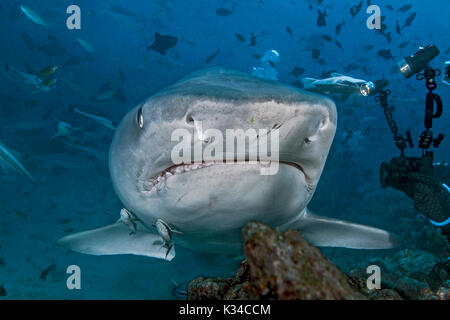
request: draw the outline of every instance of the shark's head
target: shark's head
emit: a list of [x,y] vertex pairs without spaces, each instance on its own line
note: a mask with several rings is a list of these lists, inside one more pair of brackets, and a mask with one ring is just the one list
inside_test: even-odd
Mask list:
[[[123,204],[148,225],[159,218],[186,234],[225,233],[231,230],[238,230],[250,220],[258,220],[275,226],[287,223],[302,211],[310,200],[321,174],[335,133],[337,117],[335,104],[328,98],[274,82],[264,80],[242,73],[221,69],[208,69],[194,74],[152,97],[129,112],[118,127],[110,151],[110,171],[114,187]],[[279,160],[272,159],[271,168],[276,168],[276,174],[262,174],[261,168],[267,167],[259,161],[252,163],[244,162],[252,153],[239,154],[237,149],[229,158],[226,129],[247,131],[254,128],[258,139],[262,138],[260,128],[272,132],[279,130]],[[173,160],[174,151],[182,140],[177,132],[190,132],[193,138],[189,145],[194,163],[175,164]],[[213,129],[223,135],[224,158],[219,161],[205,160],[204,151],[196,154],[195,150],[204,150],[210,145],[217,146],[218,136],[208,137],[207,129]],[[275,146],[269,135],[269,150]]]

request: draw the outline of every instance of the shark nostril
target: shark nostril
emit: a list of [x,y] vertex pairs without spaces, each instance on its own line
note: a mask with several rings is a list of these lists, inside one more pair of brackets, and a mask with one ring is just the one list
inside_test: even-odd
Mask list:
[[310,144],[312,142],[309,138],[305,138],[304,141],[306,144]]
[[192,125],[194,123],[194,119],[192,115],[190,114],[189,113],[186,117],[186,123]]

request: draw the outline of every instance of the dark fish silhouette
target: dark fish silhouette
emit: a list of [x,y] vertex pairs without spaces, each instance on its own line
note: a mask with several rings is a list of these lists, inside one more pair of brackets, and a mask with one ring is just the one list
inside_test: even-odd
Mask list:
[[399,12],[405,13],[406,12],[412,8],[412,5],[408,4],[406,5],[405,5],[399,8],[398,11]]
[[292,37],[293,37],[293,33],[292,29],[288,26],[287,25],[285,29],[288,34]]
[[244,36],[238,33],[236,33],[234,34],[237,40],[241,42],[246,42],[246,40]]
[[391,51],[392,50],[386,49],[382,50],[380,50],[378,51],[378,55],[384,59],[389,60],[389,59],[393,59],[393,57]]
[[400,49],[402,49],[408,46],[409,42],[410,41],[406,41],[402,42],[399,46]]
[[390,5],[386,5],[386,9],[387,8],[392,11],[395,9]]
[[345,23],[344,19],[342,22],[336,25],[336,34],[339,35],[341,33],[342,29],[345,24]]
[[262,59],[261,58],[261,56],[257,54],[252,54],[252,57],[258,60]]
[[318,15],[317,22],[317,26],[320,27],[325,27],[326,25],[326,19],[327,15],[326,13],[326,9],[322,12],[319,10],[317,10]]
[[386,39],[388,43],[391,43],[392,38],[391,37],[391,31],[390,31],[385,35],[386,37]]
[[301,75],[305,73],[306,70],[303,68],[298,67],[294,67],[292,71],[289,74],[297,78]]
[[28,49],[28,50],[33,51],[35,47],[35,45],[33,39],[27,34],[29,33],[23,32],[22,34],[22,38],[25,44]]
[[406,20],[403,26],[403,28],[406,27],[410,26],[414,20],[416,16],[416,12],[415,12],[411,14]]
[[335,43],[343,52],[344,50],[344,49],[340,42],[337,40],[336,39]]
[[251,31],[250,35],[251,34],[250,42],[250,46],[254,47],[255,45],[256,47],[256,37],[257,39],[256,35],[254,35]]
[[401,28],[399,24],[398,19],[396,22],[396,31],[400,36],[401,34]]
[[313,49],[312,52],[312,58],[317,60],[319,58],[320,54],[320,50],[318,49]]
[[152,50],[159,53],[163,55],[165,55],[166,51],[174,47],[175,47],[178,42],[178,38],[173,36],[167,35],[163,35],[157,32],[155,32],[155,39],[151,46],[147,46],[147,51]]
[[207,64],[211,62],[220,52],[221,51],[220,48],[218,49],[212,54],[205,59],[205,63],[207,63]]
[[325,60],[322,58],[321,58],[317,60],[318,64],[322,66],[325,64]]
[[235,10],[231,10],[227,8],[219,8],[216,10],[216,14],[219,16],[226,16],[231,15],[234,11]]
[[322,35],[322,37],[325,41],[330,42],[334,41],[333,40],[330,36],[326,35]]
[[41,280],[44,282],[46,281],[47,277],[50,272],[55,270],[56,269],[56,265],[54,264],[50,265],[49,267],[42,271],[42,272],[39,278]]
[[363,2],[362,0],[361,0],[359,4],[357,5],[355,5],[350,8],[350,12],[352,16],[353,17],[357,15],[361,10]]

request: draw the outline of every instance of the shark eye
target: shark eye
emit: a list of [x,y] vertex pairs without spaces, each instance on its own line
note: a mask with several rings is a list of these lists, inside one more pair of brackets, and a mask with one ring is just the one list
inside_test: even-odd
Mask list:
[[140,107],[137,112],[136,118],[137,124],[141,130],[144,126],[144,119],[142,109],[142,107]]

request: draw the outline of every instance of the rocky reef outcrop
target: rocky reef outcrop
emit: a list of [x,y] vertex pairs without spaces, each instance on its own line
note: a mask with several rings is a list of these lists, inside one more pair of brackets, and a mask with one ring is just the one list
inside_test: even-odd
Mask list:
[[246,259],[241,264],[234,278],[211,278],[199,277],[188,283],[187,300],[217,300],[268,299],[359,299],[384,300],[423,299],[450,300],[449,261],[442,261],[433,255],[423,251],[401,250],[387,258],[368,262],[380,266],[382,273],[381,290],[367,289],[367,274],[363,268],[355,268],[347,275],[342,272],[315,247],[308,244],[295,230],[288,230],[282,233],[261,223],[251,222],[242,231]]
[[296,231],[290,230],[282,233],[260,223],[250,223],[243,229],[244,251],[247,258],[241,265],[235,277],[228,279],[219,279],[197,278],[188,285],[188,299],[196,300],[215,299],[366,299],[363,295],[350,286],[348,279],[336,266],[323,256],[318,249],[308,244]]

